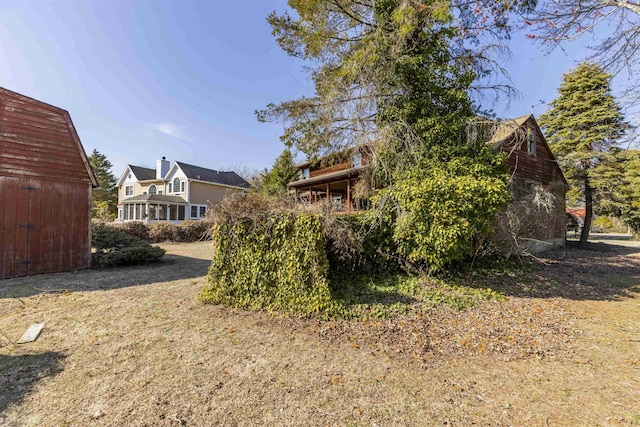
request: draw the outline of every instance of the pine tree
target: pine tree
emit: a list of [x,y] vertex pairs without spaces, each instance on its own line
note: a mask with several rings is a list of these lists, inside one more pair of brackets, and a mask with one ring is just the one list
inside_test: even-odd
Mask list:
[[625,150],[613,149],[597,166],[594,172],[593,183],[596,190],[596,198],[597,213],[613,216],[619,218],[627,224],[636,236],[640,233],[640,151],[633,149]]
[[628,126],[625,121],[619,105],[611,93],[610,83],[611,75],[603,70],[599,65],[589,62],[583,62],[574,69],[565,74],[559,89],[559,97],[551,102],[551,108],[541,116],[539,122],[545,133],[546,138],[557,158],[571,185],[580,189],[584,199],[586,214],[580,240],[581,245],[586,244],[590,230],[593,213],[594,190],[593,181],[596,167],[623,135]]
[[[285,132],[281,138],[287,146],[294,147],[312,159],[366,143],[385,144],[389,141],[402,144],[412,139],[440,141],[456,137],[464,120],[474,112],[470,92],[482,91],[480,81],[497,69],[479,32],[487,31],[499,38],[508,35],[508,18],[510,11],[529,10],[535,3],[528,0],[509,1],[493,0],[440,2],[433,0],[377,0],[364,2],[355,0],[292,0],[288,2],[296,15],[272,13],[268,19],[277,42],[287,54],[305,60],[310,66],[315,95],[270,106],[256,113],[260,121],[279,121],[285,123]],[[490,91],[502,87],[492,82]]]
[[109,221],[111,221],[116,217],[117,197],[117,180],[111,171],[112,163],[108,160],[106,156],[94,149],[88,159],[91,166],[96,176],[98,183],[98,187],[94,188],[92,194],[92,217]]
[[287,147],[276,160],[271,170],[265,170],[261,175],[257,185],[257,189],[260,193],[271,196],[282,196],[288,193],[288,189],[287,184],[297,179],[299,171],[294,162],[291,151]]

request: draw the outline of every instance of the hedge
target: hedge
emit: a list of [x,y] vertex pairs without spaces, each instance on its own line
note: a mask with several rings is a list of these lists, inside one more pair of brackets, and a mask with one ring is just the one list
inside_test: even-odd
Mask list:
[[209,285],[202,290],[200,297],[203,302],[271,311],[306,314],[323,312],[332,305],[328,277],[328,263],[324,244],[322,215],[316,213],[300,212],[272,211],[265,215],[249,215],[237,217],[227,215],[217,221],[212,230],[214,256],[208,275]]
[[179,224],[175,224],[167,222],[158,222],[147,224],[137,221],[128,222],[123,224],[110,224],[95,222],[104,227],[108,227],[134,237],[153,243],[169,241],[176,242],[192,242],[210,239],[210,230],[213,222],[205,219],[200,220],[186,220]]

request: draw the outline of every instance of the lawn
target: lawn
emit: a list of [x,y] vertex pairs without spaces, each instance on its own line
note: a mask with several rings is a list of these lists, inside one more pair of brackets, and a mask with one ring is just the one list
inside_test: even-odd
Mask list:
[[[459,285],[494,289],[506,298],[483,300],[462,311],[445,304],[387,319],[333,320],[301,319],[201,304],[196,296],[203,286],[211,252],[210,242],[190,244],[165,244],[168,254],[164,262],[153,265],[46,275],[0,281],[0,425],[17,426],[157,425],[176,426],[243,425],[365,425],[640,425],[640,245],[627,242],[600,242],[585,250],[572,249],[545,260],[541,268],[528,268],[511,275],[506,269],[482,270],[460,280]],[[31,323],[47,323],[35,343],[14,344]]]

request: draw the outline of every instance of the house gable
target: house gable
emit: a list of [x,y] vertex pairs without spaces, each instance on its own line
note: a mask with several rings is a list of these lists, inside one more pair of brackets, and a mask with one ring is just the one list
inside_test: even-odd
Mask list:
[[177,162],[174,162],[168,171],[164,178],[166,184],[167,194],[174,195],[180,194],[188,200],[185,194],[188,193],[188,182],[187,177],[180,167],[179,167]]
[[[493,137],[489,142],[495,150],[506,154],[509,168],[516,179],[527,180],[545,185],[558,180],[567,185],[566,179],[542,132],[533,115],[529,115],[498,123],[498,127]],[[534,134],[535,147],[532,151],[529,146],[530,132]]]

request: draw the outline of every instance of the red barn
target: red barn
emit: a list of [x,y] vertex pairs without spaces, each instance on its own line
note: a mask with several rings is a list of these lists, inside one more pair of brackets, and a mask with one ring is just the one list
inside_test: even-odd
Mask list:
[[36,274],[83,269],[91,266],[91,243],[90,220],[91,192],[97,182],[70,116],[67,111],[0,87],[0,279]]

